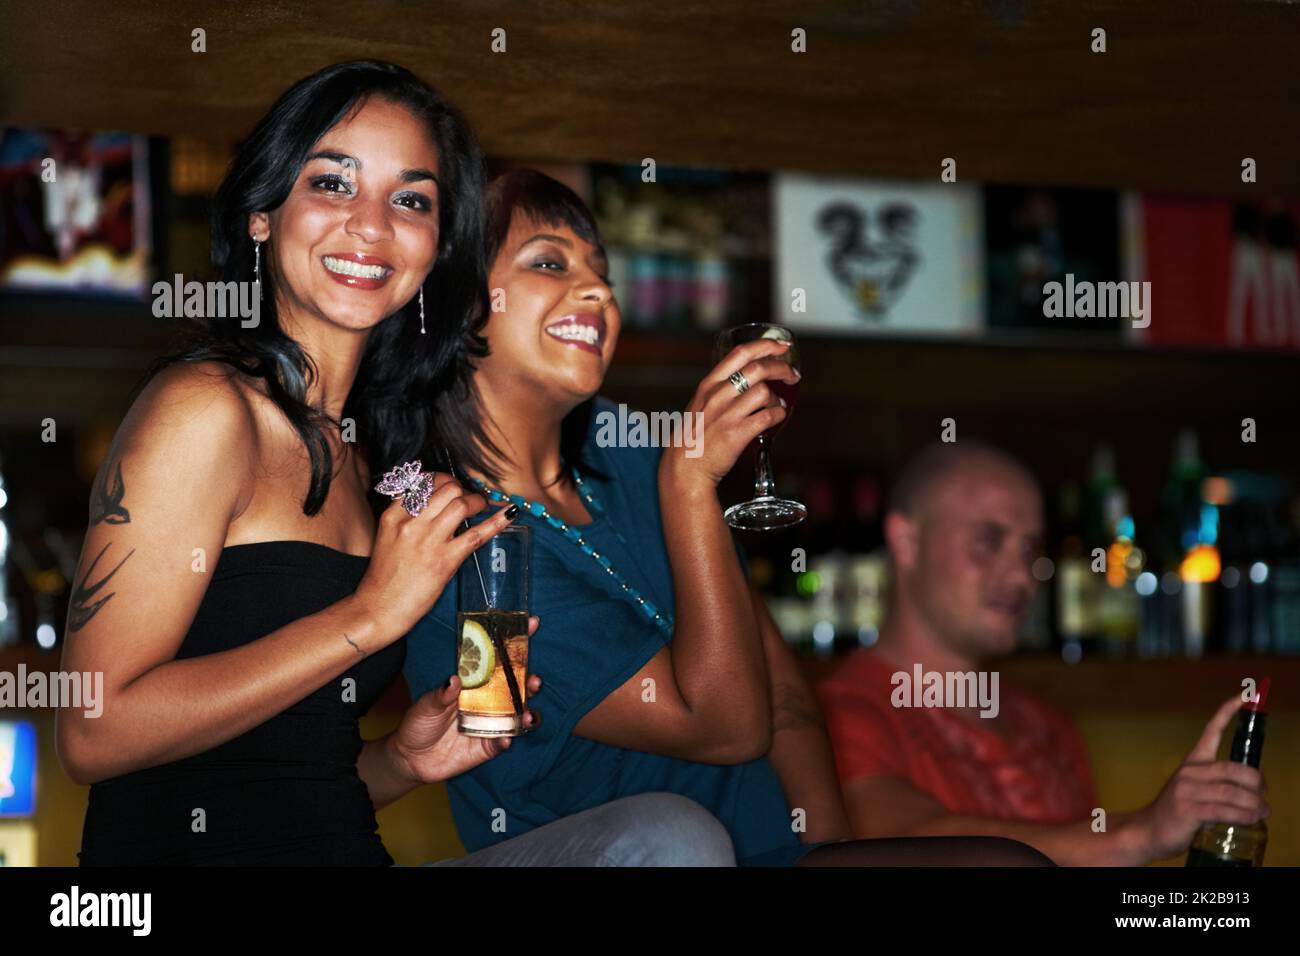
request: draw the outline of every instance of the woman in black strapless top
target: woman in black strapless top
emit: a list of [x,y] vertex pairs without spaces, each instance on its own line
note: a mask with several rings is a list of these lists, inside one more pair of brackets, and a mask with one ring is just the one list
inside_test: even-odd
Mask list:
[[[395,678],[405,657],[405,641],[398,641],[353,666],[337,678],[248,732],[194,756],[98,782],[91,787],[80,858],[83,866],[104,863],[387,864],[392,862],[379,839],[371,799],[356,769],[362,746],[357,722]],[[357,590],[369,559],[304,541],[274,541],[226,547],[176,659],[196,657],[239,647],[336,602]],[[195,827],[196,811],[202,811],[202,827]]]
[[380,471],[419,457],[439,433],[431,415],[433,387],[468,350],[487,295],[481,252],[482,161],[467,126],[439,94],[400,67],[371,61],[330,66],[288,90],[242,145],[214,204],[213,258],[223,281],[243,283],[248,313],[204,318],[191,345],[158,364],[117,434],[92,491],[89,527],[73,589],[64,648],[64,668],[104,672],[105,701],[101,718],[64,710],[58,717],[59,756],[72,779],[92,785],[81,854],[83,864],[390,864],[377,832],[375,810],[420,784],[460,773],[509,745],[460,735],[454,729],[457,681],[416,701],[391,736],[363,743],[357,721],[398,675],[404,658],[403,636],[430,607],[471,549],[513,519],[508,508],[457,534],[487,503],[439,474],[425,508],[412,515],[394,501],[377,517],[366,491]]

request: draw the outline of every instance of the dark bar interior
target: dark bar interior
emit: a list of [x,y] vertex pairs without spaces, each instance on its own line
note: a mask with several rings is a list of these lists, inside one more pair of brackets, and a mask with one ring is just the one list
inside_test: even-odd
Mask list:
[[[0,675],[60,671],[74,607],[96,476],[153,360],[176,344],[182,323],[158,310],[189,282],[216,282],[209,219],[217,190],[248,133],[290,84],[331,64],[368,57],[400,64],[439,89],[475,130],[491,176],[533,167],[570,188],[595,215],[622,328],[599,395],[632,411],[681,412],[717,361],[714,340],[726,327],[769,322],[796,335],[802,387],[770,449],[776,493],[805,505],[806,519],[788,528],[735,531],[747,571],[809,687],[821,687],[888,633],[901,526],[898,478],[926,447],[991,446],[1021,465],[1020,505],[1041,494],[1041,532],[1014,600],[1015,640],[980,663],[1078,728],[1100,807],[1115,815],[1151,805],[1227,698],[1269,678],[1267,866],[1300,866],[1300,538],[1300,141],[1299,9],[1286,3],[747,4],[498,6],[459,2],[424,7],[358,0],[342,22],[282,5],[19,3],[0,45]],[[18,866],[77,866],[90,787],[70,778],[56,749],[55,709],[5,698],[0,691],[1,861]],[[413,865],[465,855],[445,783],[421,786],[377,811],[378,834],[396,864]],[[407,675],[391,681],[359,723],[366,741],[395,732],[413,702]],[[722,508],[755,495],[752,449],[716,487]],[[947,594],[927,573],[923,549],[914,593]],[[542,587],[534,525],[533,606]],[[1185,852],[1140,862],[1182,867]]]

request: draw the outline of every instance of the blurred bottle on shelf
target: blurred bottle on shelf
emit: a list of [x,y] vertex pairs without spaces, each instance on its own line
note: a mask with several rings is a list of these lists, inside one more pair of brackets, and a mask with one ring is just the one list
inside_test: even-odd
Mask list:
[[[1207,479],[1206,487],[1213,488],[1216,502],[1220,508],[1220,542],[1221,570],[1212,613],[1212,632],[1217,638],[1214,649],[1231,654],[1246,654],[1266,651],[1268,633],[1257,631],[1252,622],[1251,587],[1249,577],[1253,557],[1262,553],[1264,545],[1262,535],[1265,529],[1262,512],[1256,503],[1239,497],[1234,483],[1224,479]],[[1261,646],[1256,646],[1256,638],[1261,639]]]
[[886,607],[888,583],[888,565],[883,535],[883,486],[874,475],[859,474],[852,477],[850,495],[850,520],[846,526],[844,544],[847,553],[846,626],[841,639],[843,648],[871,647],[877,641]]
[[1275,563],[1270,576],[1272,585],[1272,617],[1273,651],[1280,654],[1300,655],[1300,560],[1293,549],[1288,558]]
[[855,647],[871,647],[877,642],[887,607],[889,580],[888,561],[882,549],[871,553],[850,556],[847,572],[849,587],[848,594],[851,631],[846,635],[842,645],[845,650]]
[[675,231],[668,231],[661,237],[659,261],[663,284],[662,299],[663,314],[658,324],[659,331],[673,333],[683,333],[691,330],[694,311],[694,260],[689,240],[685,234]]
[[1265,544],[1259,557],[1252,561],[1248,573],[1250,584],[1258,590],[1268,631],[1268,652],[1283,654],[1300,654],[1300,497],[1292,497],[1290,489],[1277,482],[1264,510]]
[[1140,613],[1135,581],[1145,562],[1145,556],[1135,541],[1135,524],[1129,508],[1127,492],[1117,479],[1114,454],[1110,446],[1102,444],[1094,450],[1085,507],[1085,544],[1090,575],[1089,596],[1093,604],[1095,646],[1110,657],[1129,656],[1134,652],[1138,634]]
[[703,244],[698,249],[693,263],[694,275],[694,296],[692,320],[695,328],[703,332],[715,332],[727,325],[729,284],[727,261],[714,244]]
[[882,489],[877,479],[867,474],[828,476],[823,474],[810,480],[800,491],[809,515],[790,540],[791,553],[783,552],[774,558],[777,564],[769,606],[785,638],[800,655],[824,657],[876,642],[884,613],[888,583],[887,561],[882,542]]
[[[833,493],[829,480],[815,477],[802,491],[802,499],[808,509],[808,517],[787,536],[780,552],[774,555],[775,571],[773,589],[768,605],[785,640],[799,656],[812,656],[816,650],[814,634],[819,614],[824,613],[825,597],[817,598],[823,587],[834,589],[834,581],[826,581],[828,569],[820,559],[828,545],[833,517]],[[824,624],[817,635],[826,644]]]
[[811,636],[810,625],[807,620],[807,603],[800,593],[802,571],[792,570],[794,561],[788,551],[775,553],[773,561],[773,577],[770,589],[764,596],[769,611],[786,644],[800,656],[811,654]]
[[805,543],[808,572],[801,577],[800,595],[809,602],[807,609],[808,635],[811,653],[822,658],[833,654],[837,638],[842,631],[841,608],[843,589],[843,554],[838,547],[838,533],[834,483],[830,478],[820,477],[810,483],[807,504],[809,515]]
[[1055,616],[1061,656],[1067,663],[1077,663],[1082,657],[1086,646],[1092,648],[1096,632],[1093,593],[1094,579],[1085,556],[1078,487],[1071,482],[1061,487],[1058,504],[1061,526],[1061,542],[1055,573]]
[[1293,492],[1282,479],[1248,471],[1206,480],[1207,500],[1220,505],[1219,533],[1223,565],[1214,610],[1214,623],[1223,635],[1223,649],[1230,653],[1300,654],[1300,501],[1291,500]]
[[1109,539],[1107,515],[1108,506],[1114,492],[1120,490],[1115,475],[1114,451],[1108,444],[1099,444],[1094,449],[1090,460],[1089,475],[1082,504],[1083,533],[1085,546],[1090,550],[1095,547],[1105,548]]
[[655,243],[657,220],[656,210],[650,205],[639,204],[628,207],[626,220],[620,231],[628,245],[628,262],[627,271],[628,295],[624,307],[628,310],[625,318],[628,328],[647,331],[654,330],[664,314],[665,281]]
[[1213,592],[1220,573],[1220,557],[1218,549],[1218,507],[1204,500],[1203,489],[1208,472],[1200,457],[1196,432],[1186,427],[1177,436],[1174,462],[1162,498],[1162,524],[1165,528],[1163,593],[1176,600],[1176,607],[1170,607],[1165,619],[1174,623],[1172,651],[1183,656],[1198,658],[1205,654],[1210,629]]
[[846,625],[844,608],[847,600],[848,580],[846,556],[840,550],[814,557],[810,563],[810,572],[815,585],[810,609],[812,652],[816,657],[831,657],[842,643]]
[[1136,581],[1145,568],[1145,554],[1137,543],[1135,522],[1129,509],[1127,494],[1123,488],[1117,487],[1108,494],[1106,505],[1106,520],[1110,539],[1106,553],[1106,568],[1100,593],[1099,615],[1104,645],[1111,656],[1134,656],[1140,627],[1140,607]]

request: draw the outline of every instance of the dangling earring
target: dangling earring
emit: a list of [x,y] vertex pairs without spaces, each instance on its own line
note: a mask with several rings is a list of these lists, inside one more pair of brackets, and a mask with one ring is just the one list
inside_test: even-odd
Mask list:
[[420,286],[420,314],[421,326],[420,330],[422,334],[426,334],[425,326],[424,307],[423,285]]
[[259,302],[262,298],[262,290],[260,276],[260,250],[261,240],[254,239],[255,247],[255,282],[258,286],[259,290]]

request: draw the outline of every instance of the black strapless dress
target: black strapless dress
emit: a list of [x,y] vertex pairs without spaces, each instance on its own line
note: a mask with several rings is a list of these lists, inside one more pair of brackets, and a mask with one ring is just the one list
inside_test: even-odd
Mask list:
[[[80,855],[81,865],[391,865],[393,861],[379,839],[373,804],[355,766],[362,747],[358,721],[400,673],[405,657],[404,637],[261,725],[207,752],[91,785]],[[271,541],[225,548],[177,659],[197,657],[239,647],[328,606],[354,592],[370,560],[304,541]],[[195,832],[199,809],[204,816],[204,829]],[[355,680],[355,693],[348,692],[347,678]]]

